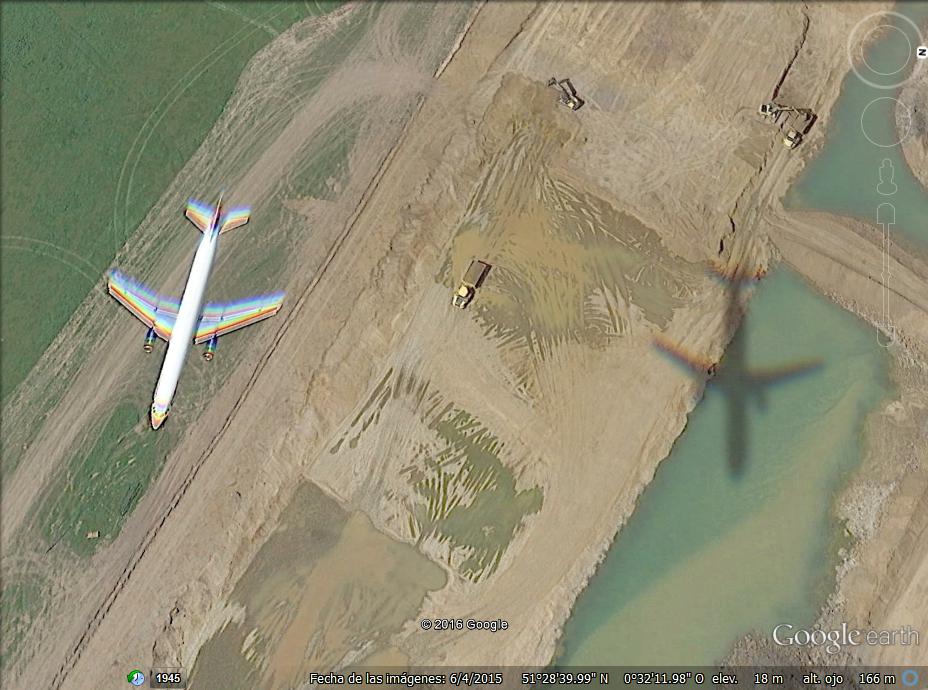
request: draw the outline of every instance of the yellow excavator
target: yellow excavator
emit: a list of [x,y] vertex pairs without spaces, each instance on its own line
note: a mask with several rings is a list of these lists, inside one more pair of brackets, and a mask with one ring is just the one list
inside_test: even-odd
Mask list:
[[560,104],[573,111],[579,110],[585,103],[578,95],[570,80],[566,78],[561,80],[551,77],[547,83],[548,87],[554,88],[560,91],[558,101]]
[[[788,149],[795,149],[802,141],[804,136],[810,130],[816,119],[814,112],[807,108],[798,108],[777,104],[771,100],[760,105],[758,109],[758,114],[765,118],[769,118],[774,124],[779,126],[781,130],[785,130],[785,134],[782,140],[783,145]],[[785,114],[786,118],[782,123],[779,119]],[[796,126],[789,126],[795,123]]]

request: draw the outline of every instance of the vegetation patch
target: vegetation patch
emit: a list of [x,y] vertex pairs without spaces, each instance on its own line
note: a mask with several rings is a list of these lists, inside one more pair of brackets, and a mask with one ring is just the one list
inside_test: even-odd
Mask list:
[[100,544],[109,542],[117,536],[126,518],[135,507],[160,469],[173,440],[167,427],[157,433],[152,433],[146,416],[134,405],[123,403],[118,405],[89,450],[79,451],[72,456],[63,475],[53,485],[43,501],[39,521],[42,535],[50,547],[64,545],[80,556],[90,556]]
[[4,174],[0,270],[0,324],[4,333],[0,398],[5,399],[22,381],[86,295],[100,282],[115,254],[203,140],[222,111],[246,63],[273,38],[297,21],[335,9],[340,3],[237,2],[233,3],[155,3],[110,2],[90,5],[83,3],[10,3],[3,6],[0,79],[4,133],[2,157]]
[[43,601],[47,592],[47,584],[37,576],[30,577],[15,577],[5,582],[0,597],[0,608],[3,612],[0,622],[0,637],[3,641],[3,653],[0,657],[0,668],[6,668],[11,659],[15,657],[25,636],[40,615]]
[[541,509],[544,495],[540,487],[517,490],[513,473],[499,460],[505,446],[477,420],[463,410],[450,407],[443,411],[436,419],[433,427],[445,445],[438,452],[424,458],[425,472],[414,484],[415,491],[424,500],[416,512],[415,527],[420,540],[433,536],[465,555],[457,567],[462,575],[475,582],[491,574],[498,566],[504,552],[527,516]]

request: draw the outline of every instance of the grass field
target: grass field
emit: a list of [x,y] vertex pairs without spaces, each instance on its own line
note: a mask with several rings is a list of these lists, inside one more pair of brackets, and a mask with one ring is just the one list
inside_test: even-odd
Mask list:
[[0,324],[1,333],[0,398],[5,400],[26,375],[88,292],[99,283],[114,255],[207,134],[221,112],[246,62],[282,30],[307,16],[329,11],[341,3],[221,2],[199,3],[17,3],[2,4],[0,95],[2,102],[2,233],[0,237]]
[[[154,434],[150,431],[145,409],[131,403],[123,403],[115,407],[110,418],[89,449],[78,450],[72,457],[66,470],[49,489],[41,516],[41,532],[49,547],[65,545],[78,555],[89,555],[102,544],[107,543],[118,534],[121,525],[143,495],[151,479],[156,475],[173,440],[171,430],[166,427],[163,432]],[[97,534],[95,538],[88,538],[88,533]]]
[[49,587],[47,582],[40,576],[34,572],[27,575],[17,575],[10,582],[5,582],[0,599],[4,614],[0,620],[0,632],[2,636],[4,653],[0,662],[0,668],[4,668],[7,660],[17,652],[29,629],[42,614],[43,602],[47,600]]
[[[117,252],[202,141],[219,116],[246,62],[278,33],[307,16],[332,10],[340,3],[213,3],[191,5],[178,3],[2,4],[2,29],[2,204],[0,326],[3,334],[0,396],[6,402],[90,290],[102,286],[104,272]],[[29,525],[3,575],[2,669],[15,662],[30,631],[57,601],[49,582],[114,540],[163,466],[182,428],[181,412],[195,417],[233,362],[222,359],[209,370],[189,366],[173,422],[154,435],[145,417],[163,349],[158,350],[112,403],[96,428],[89,429],[35,503]],[[338,145],[326,162],[306,172],[312,191],[321,191],[321,180],[338,175],[348,148]],[[65,382],[50,380],[50,388],[25,398],[36,407],[34,428],[38,429]],[[19,429],[16,444],[4,444],[3,473],[9,477],[35,431]],[[286,237],[277,236],[260,262],[263,269],[286,262]],[[229,294],[235,297],[253,289],[247,278]]]

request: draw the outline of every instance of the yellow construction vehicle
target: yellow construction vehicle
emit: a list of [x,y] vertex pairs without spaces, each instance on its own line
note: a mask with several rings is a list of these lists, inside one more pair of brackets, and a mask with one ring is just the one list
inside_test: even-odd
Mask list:
[[802,134],[798,131],[794,129],[789,129],[783,139],[783,143],[786,148],[793,149],[801,143],[802,139]]
[[774,102],[770,101],[761,104],[758,109],[758,113],[762,116],[766,117],[772,115],[780,110],[782,107]]
[[482,282],[490,268],[490,265],[480,260],[474,259],[463,276],[460,286],[453,296],[452,303],[455,307],[463,309],[471,302],[475,294],[476,290]]
[[758,113],[766,119],[770,119],[775,126],[785,133],[782,141],[784,146],[789,149],[795,149],[802,141],[804,136],[810,130],[816,119],[815,113],[807,108],[798,108],[778,104],[772,101],[768,101],[759,106]]
[[551,77],[547,83],[548,87],[554,88],[560,91],[558,102],[562,105],[573,111],[579,110],[585,103],[578,95],[570,80],[566,78],[558,81],[555,77]]

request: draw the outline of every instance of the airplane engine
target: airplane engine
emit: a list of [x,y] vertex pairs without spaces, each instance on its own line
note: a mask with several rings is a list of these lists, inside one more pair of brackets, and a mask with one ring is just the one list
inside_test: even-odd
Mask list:
[[218,343],[218,338],[214,336],[207,343],[206,348],[203,354],[203,358],[208,362],[214,358]]
[[153,349],[156,338],[156,336],[153,328],[150,328],[147,333],[144,341],[143,348],[146,353],[151,353]]

